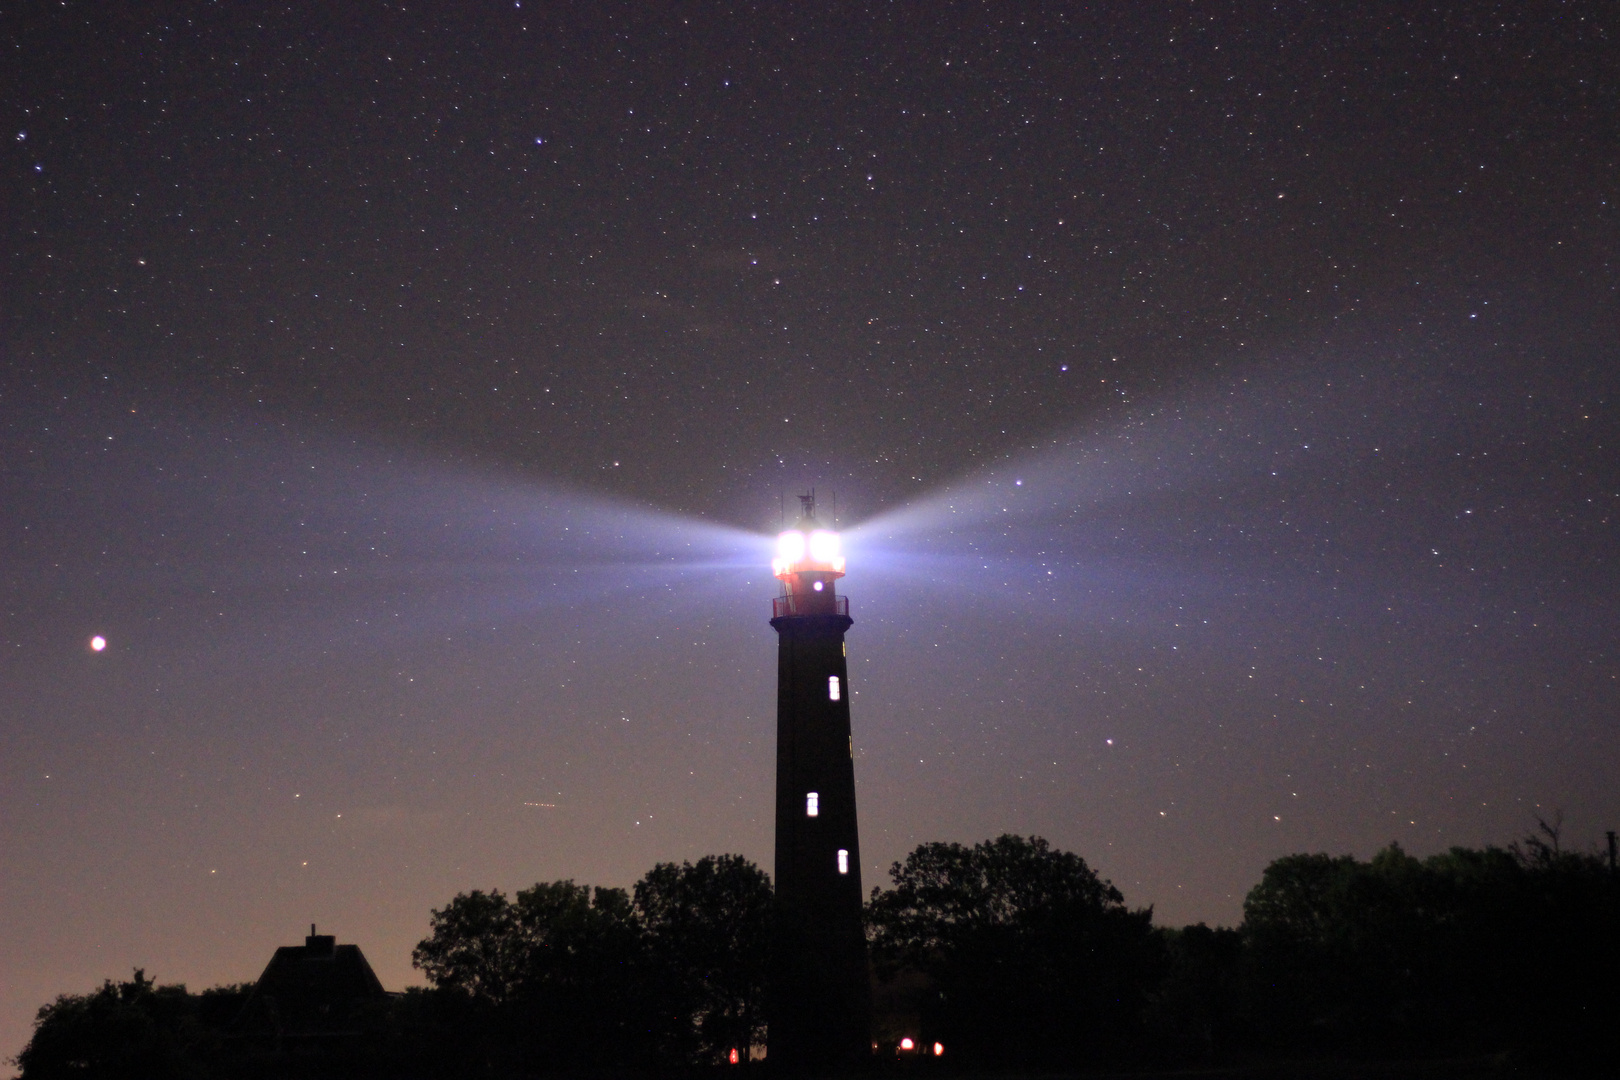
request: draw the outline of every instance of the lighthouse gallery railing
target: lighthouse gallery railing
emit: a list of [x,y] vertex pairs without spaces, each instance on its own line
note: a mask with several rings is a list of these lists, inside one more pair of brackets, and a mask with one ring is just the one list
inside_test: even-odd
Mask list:
[[797,596],[790,594],[774,597],[772,607],[772,618],[801,615],[836,615],[848,617],[849,612],[848,597],[843,595],[826,596],[822,594],[812,594]]

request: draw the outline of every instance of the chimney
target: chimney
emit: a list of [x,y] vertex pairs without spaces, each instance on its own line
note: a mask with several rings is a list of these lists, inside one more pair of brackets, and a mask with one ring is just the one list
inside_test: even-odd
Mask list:
[[335,955],[335,935],[316,935],[316,925],[312,922],[309,934],[306,938],[305,951],[305,958],[329,958]]

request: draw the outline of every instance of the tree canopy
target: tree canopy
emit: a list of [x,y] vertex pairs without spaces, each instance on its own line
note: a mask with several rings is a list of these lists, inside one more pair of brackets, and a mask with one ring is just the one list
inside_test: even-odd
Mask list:
[[62,995],[39,1009],[32,1038],[16,1059],[25,1080],[152,1080],[207,1075],[219,1058],[221,1033],[247,996],[248,986],[224,986],[193,996],[181,984],[159,985],[138,968],[130,981],[105,981],[99,989],[83,995]]
[[1128,910],[1118,889],[1098,876],[1077,854],[1055,850],[1043,839],[1005,835],[970,847],[951,843],[924,844],[891,868],[892,890],[874,889],[868,907],[869,936],[879,973],[892,977],[908,970],[925,975],[930,987],[921,1004],[922,1037],[950,1045],[956,1059],[984,1066],[1054,1066],[1111,1053],[1121,1047],[1138,1025],[1157,948],[1151,932],[1151,910]]
[[1620,1015],[1620,887],[1602,859],[1570,852],[1532,836],[1524,845],[1476,850],[1457,848],[1419,861],[1394,843],[1364,862],[1349,856],[1295,854],[1273,861],[1246,899],[1244,929],[1252,999],[1247,1008],[1261,1036],[1270,1044],[1320,1047],[1381,1046],[1395,1052],[1420,1047],[1463,1050],[1510,1045],[1544,1051],[1590,1039]]
[[508,900],[500,891],[463,893],[430,915],[431,934],[416,947],[412,957],[438,991],[462,995],[492,1010],[491,1018],[520,1063],[575,1067],[679,1061],[718,1061],[734,1046],[744,1054],[763,1032],[762,1000],[772,893],[767,875],[741,855],[722,855],[682,864],[659,863],[629,892],[562,881],[537,884]]
[[692,1017],[692,1032],[699,1060],[720,1061],[735,1047],[744,1055],[752,1045],[763,1043],[765,1034],[764,991],[769,964],[772,891],[768,875],[740,855],[705,856],[695,864],[660,863],[634,887],[634,903],[646,933],[650,956],[679,998],[681,1011]]

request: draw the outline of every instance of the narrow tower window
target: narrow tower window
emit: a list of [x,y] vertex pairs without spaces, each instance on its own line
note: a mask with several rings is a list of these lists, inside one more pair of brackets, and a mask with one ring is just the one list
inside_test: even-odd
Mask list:
[[849,868],[849,854],[847,849],[838,849],[837,854],[837,866],[839,874],[843,875],[847,875]]
[[811,817],[817,817],[819,813],[819,794],[816,792],[808,792],[806,796],[806,816]]
[[841,691],[840,680],[837,675],[829,676],[828,683],[828,688],[829,700],[833,701],[837,701],[841,700]]

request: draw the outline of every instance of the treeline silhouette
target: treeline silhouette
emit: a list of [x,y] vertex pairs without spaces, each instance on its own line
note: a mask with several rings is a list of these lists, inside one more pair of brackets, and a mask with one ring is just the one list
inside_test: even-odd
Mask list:
[[1502,1055],[1501,1060],[1571,1071],[1620,1072],[1620,886],[1611,857],[1559,850],[1557,829],[1543,824],[1544,833],[1507,848],[1455,849],[1420,861],[1393,844],[1365,862],[1349,856],[1292,855],[1274,861],[1246,898],[1240,929],[1153,929],[1148,911],[1127,909],[1118,891],[1092,873],[1078,856],[1050,850],[1042,840],[1006,836],[977,846],[925,844],[894,869],[895,889],[874,894],[868,914],[876,972],[892,989],[887,1012],[915,1025],[923,1049],[938,1040],[960,1066],[983,1071],[1212,1066],[1281,1058],[1400,1059]]
[[[892,888],[875,889],[867,909],[875,980],[874,1070],[1033,1072],[1250,1066],[1283,1060],[1449,1059],[1567,1073],[1612,1071],[1620,1012],[1620,886],[1610,858],[1560,849],[1556,827],[1506,848],[1460,849],[1418,860],[1394,844],[1369,859],[1296,854],[1273,861],[1246,899],[1239,929],[1159,928],[1080,858],[1032,837],[1005,836],[976,845],[925,843],[891,869]],[[111,1077],[300,1076],[499,1077],[669,1073],[725,1067],[734,1048],[744,1068],[765,1039],[772,895],[766,874],[740,855],[656,866],[630,891],[552,882],[516,893],[469,891],[431,913],[430,932],[412,954],[431,985],[334,1014],[327,1032],[281,1032],[249,1003],[251,986],[220,987],[197,994],[136,976],[85,995],[66,995],[40,1009],[32,1039],[16,1060],[24,1080]]]

